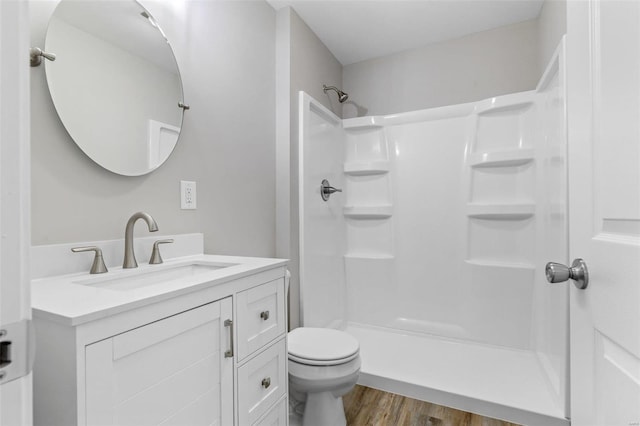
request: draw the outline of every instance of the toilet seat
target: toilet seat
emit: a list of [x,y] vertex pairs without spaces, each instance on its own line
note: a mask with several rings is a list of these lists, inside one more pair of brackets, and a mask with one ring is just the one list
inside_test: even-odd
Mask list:
[[339,330],[331,329],[306,327],[302,327],[290,331],[288,337],[288,356],[289,360],[306,365],[319,366],[327,366],[343,364],[348,362],[358,357],[359,353],[359,344],[357,340],[347,333]]

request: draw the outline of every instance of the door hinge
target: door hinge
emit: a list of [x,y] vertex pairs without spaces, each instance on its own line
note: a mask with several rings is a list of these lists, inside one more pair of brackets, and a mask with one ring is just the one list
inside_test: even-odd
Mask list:
[[14,380],[27,375],[32,371],[35,354],[35,337],[32,320],[26,320],[0,326],[0,385]]

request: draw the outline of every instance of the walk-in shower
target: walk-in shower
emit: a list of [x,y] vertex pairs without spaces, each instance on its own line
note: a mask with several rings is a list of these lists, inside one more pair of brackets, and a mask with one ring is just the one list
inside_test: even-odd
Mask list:
[[[565,91],[562,45],[535,90],[497,97],[478,102],[384,116],[369,116],[342,120],[307,95],[300,93],[300,124],[299,174],[300,188],[300,280],[302,325],[345,329],[360,340],[362,361],[361,384],[524,424],[568,425],[568,360],[568,287],[547,284],[543,268],[548,259],[567,261]],[[323,200],[320,184],[324,179],[343,191]]]

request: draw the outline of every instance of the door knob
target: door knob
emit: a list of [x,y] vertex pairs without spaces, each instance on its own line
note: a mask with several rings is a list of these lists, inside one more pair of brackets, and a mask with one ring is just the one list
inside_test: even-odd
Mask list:
[[587,288],[589,279],[588,271],[586,263],[581,259],[578,258],[573,261],[571,267],[562,264],[551,262],[547,263],[545,270],[547,281],[550,283],[557,283],[566,281],[570,279],[574,280],[574,285],[579,289],[583,289]]

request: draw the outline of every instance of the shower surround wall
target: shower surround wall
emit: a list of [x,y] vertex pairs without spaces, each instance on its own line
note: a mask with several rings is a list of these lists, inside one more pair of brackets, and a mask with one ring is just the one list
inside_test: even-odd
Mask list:
[[[344,328],[360,339],[363,365],[360,383],[525,424],[567,424],[567,287],[546,284],[543,265],[549,260],[567,261],[564,73],[562,44],[536,89],[477,102],[392,115],[363,117],[341,120],[301,92],[300,203],[302,324],[308,326]],[[320,181],[325,178],[345,190],[324,203],[319,194]]]

